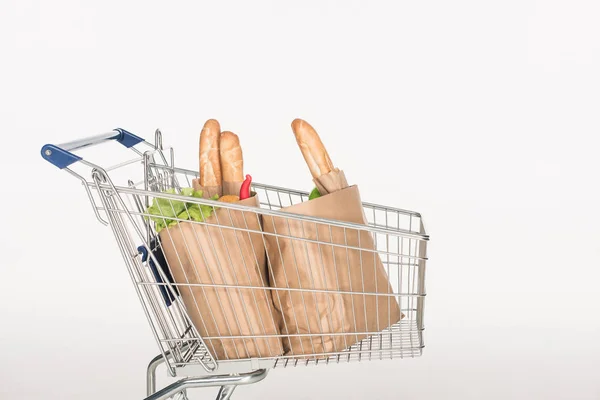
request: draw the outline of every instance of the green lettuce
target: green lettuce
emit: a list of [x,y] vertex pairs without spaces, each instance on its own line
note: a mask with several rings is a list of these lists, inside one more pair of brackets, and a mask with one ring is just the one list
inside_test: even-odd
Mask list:
[[316,198],[321,197],[321,195],[318,189],[318,188],[315,187],[310,193],[309,196],[309,200],[315,199]]
[[[202,205],[190,202],[160,198],[154,198],[151,206],[146,211],[147,216],[145,218],[149,219],[155,223],[156,232],[158,233],[163,229],[176,225],[181,220],[188,220],[202,222],[214,212],[214,207],[206,205]],[[197,191],[192,188],[182,188],[180,195],[195,198],[202,198],[203,191]],[[163,193],[172,194],[179,194],[173,189],[168,189]],[[215,195],[210,200],[217,200],[219,195]]]

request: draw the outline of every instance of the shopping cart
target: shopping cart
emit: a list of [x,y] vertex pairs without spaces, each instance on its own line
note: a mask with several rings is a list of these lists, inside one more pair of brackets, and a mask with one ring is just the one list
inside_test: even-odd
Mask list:
[[[97,219],[112,230],[161,353],[151,361],[147,370],[147,400],[174,398],[187,398],[187,388],[220,387],[217,399],[228,399],[238,385],[251,384],[264,379],[270,368],[316,365],[421,356],[423,347],[426,247],[428,239],[420,213],[367,203],[362,203],[369,225],[307,217],[280,211],[284,207],[308,200],[308,193],[262,184],[254,183],[251,189],[259,195],[261,208],[257,208],[197,198],[185,201],[263,218],[277,218],[309,224],[317,224],[346,232],[367,231],[374,243],[373,253],[380,258],[392,291],[388,293],[361,292],[360,288],[354,288],[351,293],[345,293],[337,286],[333,290],[285,287],[274,288],[245,284],[192,284],[174,280],[161,248],[155,226],[146,210],[155,199],[179,201],[183,198],[178,191],[183,187],[190,187],[198,172],[175,167],[173,148],[163,147],[161,132],[156,130],[154,145],[125,130],[119,128],[107,133],[59,145],[45,145],[42,149],[43,158],[80,180],[88,196]],[[195,310],[181,301],[181,293],[192,286],[203,286],[203,290],[220,290],[229,293],[241,292],[266,293],[271,290],[273,300],[287,291],[299,291],[303,296],[334,295],[371,296],[382,302],[395,301],[405,318],[380,331],[363,331],[350,334],[322,331],[295,334],[302,339],[338,335],[365,338],[339,351],[327,352],[306,351],[302,354],[284,354],[276,356],[241,357],[235,354],[217,359],[213,343],[226,340],[241,340],[243,344],[262,339],[266,336],[250,332],[233,335],[231,329],[216,336],[202,336],[190,317]],[[134,158],[106,168],[85,160],[72,151],[114,140],[134,152]],[[157,367],[164,363],[170,376],[182,378],[157,391],[155,377]],[[352,246],[318,239],[311,240],[320,248],[335,248],[342,251],[352,251]],[[267,234],[262,231],[224,226],[218,229],[239,229],[242,234],[257,234],[264,238]],[[370,309],[364,308],[365,317],[378,313],[379,308]],[[201,318],[214,318],[221,310],[214,309]],[[301,244],[312,241],[305,238],[286,237]],[[306,314],[328,312],[328,310],[304,310]],[[283,340],[293,335],[282,334],[273,335]],[[278,244],[285,235],[275,238]],[[203,222],[192,222],[201,226]]]

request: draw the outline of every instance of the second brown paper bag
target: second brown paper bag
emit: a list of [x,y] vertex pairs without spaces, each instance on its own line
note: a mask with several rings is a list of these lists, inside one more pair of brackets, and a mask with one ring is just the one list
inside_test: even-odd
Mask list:
[[[283,335],[292,335],[284,338],[283,345],[286,355],[301,355],[337,352],[345,349],[368,336],[366,332],[378,332],[399,321],[403,315],[394,296],[385,295],[394,293],[375,247],[372,236],[368,231],[331,226],[325,223],[318,223],[264,215],[263,224],[273,291],[274,306],[284,315],[279,328]],[[352,186],[312,200],[284,208],[280,211],[361,224],[367,224],[358,188]],[[360,292],[353,294],[347,292]]]

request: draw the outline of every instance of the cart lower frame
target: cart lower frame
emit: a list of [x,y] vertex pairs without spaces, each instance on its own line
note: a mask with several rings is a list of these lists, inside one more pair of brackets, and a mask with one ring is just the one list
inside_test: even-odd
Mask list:
[[143,400],[161,400],[173,398],[178,394],[187,399],[187,389],[214,387],[220,387],[216,400],[225,400],[230,398],[237,386],[246,385],[256,383],[267,377],[268,369],[261,369],[245,373],[194,377],[186,377],[168,385],[157,391],[156,388],[156,371],[159,366],[165,363],[165,358],[162,354],[158,354],[149,364],[147,370],[147,397]]

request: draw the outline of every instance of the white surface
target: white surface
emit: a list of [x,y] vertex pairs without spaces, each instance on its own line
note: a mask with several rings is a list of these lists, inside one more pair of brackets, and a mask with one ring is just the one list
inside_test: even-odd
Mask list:
[[[422,359],[273,371],[262,384],[238,390],[238,398],[273,399],[283,392],[288,399],[330,398],[425,399],[600,399],[600,290],[600,200],[598,191],[600,108],[600,7],[598,1],[295,2],[295,6],[281,2],[103,2],[4,0],[0,6],[0,119],[4,145],[3,160],[0,303],[0,398],[41,399],[140,399],[144,393],[144,368],[157,350],[109,230],[96,222],[79,183],[40,159],[39,148],[46,142],[62,142],[121,126],[148,138],[158,126],[178,152],[178,164],[194,168],[198,132],[206,118],[218,118],[224,128],[241,134],[247,169],[260,182],[310,189],[310,179],[289,127],[292,118],[304,117],[319,130],[333,158],[353,183],[359,183],[365,200],[422,211],[432,238],[429,253],[426,348]],[[117,155],[109,145],[89,154]]]

